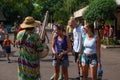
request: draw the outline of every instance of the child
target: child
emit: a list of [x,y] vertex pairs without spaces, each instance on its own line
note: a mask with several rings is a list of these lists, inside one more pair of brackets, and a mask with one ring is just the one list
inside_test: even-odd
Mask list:
[[3,43],[4,49],[6,53],[7,61],[9,64],[11,62],[9,58],[11,51],[11,46],[12,42],[9,38],[9,35],[5,35],[5,38]]

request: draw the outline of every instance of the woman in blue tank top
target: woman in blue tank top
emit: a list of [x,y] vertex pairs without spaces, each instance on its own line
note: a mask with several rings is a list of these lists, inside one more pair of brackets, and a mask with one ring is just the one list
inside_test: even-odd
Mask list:
[[63,33],[64,28],[62,26],[58,26],[57,24],[56,29],[56,34],[58,34],[54,37],[53,37],[52,41],[52,45],[53,59],[53,63],[52,63],[54,67],[54,80],[58,80],[60,69],[60,65],[62,67],[62,71],[64,78],[64,80],[68,80],[68,67],[69,65],[68,54],[71,50],[70,39],[65,35]]
[[81,62],[83,69],[83,76],[84,80],[88,80],[88,71],[90,67],[90,71],[92,80],[97,80],[97,70],[98,66],[101,66],[100,53],[100,40],[98,36],[94,34],[94,28],[92,24],[90,23],[86,23],[84,27],[84,29],[86,33],[86,38],[85,38],[83,46],[84,46],[83,56],[82,57]]

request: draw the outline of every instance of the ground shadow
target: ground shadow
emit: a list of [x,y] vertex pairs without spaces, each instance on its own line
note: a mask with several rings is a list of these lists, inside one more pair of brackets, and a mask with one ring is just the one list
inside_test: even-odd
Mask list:
[[[74,78],[70,78],[67,80],[79,80],[75,78]],[[89,76],[88,80],[92,80]],[[101,79],[104,80],[109,80],[107,79]],[[98,79],[97,78],[97,80],[98,80]]]
[[0,59],[0,61],[7,61],[4,59]]
[[11,60],[11,63],[18,63],[18,60]]
[[43,59],[40,61],[45,62],[52,62],[52,59]]
[[[69,78],[69,80],[77,80],[79,79],[73,78]],[[88,80],[92,80],[89,76],[88,79]],[[104,80],[108,80],[106,79],[101,79]]]
[[18,55],[16,55],[16,51],[11,51],[10,56],[14,57],[18,57]]
[[[52,62],[53,61],[52,57],[51,59],[43,59],[40,61],[45,62]],[[69,63],[73,63],[73,61],[69,61]]]

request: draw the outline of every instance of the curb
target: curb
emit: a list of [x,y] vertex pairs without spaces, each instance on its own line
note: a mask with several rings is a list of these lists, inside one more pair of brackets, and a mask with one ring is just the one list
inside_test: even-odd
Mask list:
[[103,45],[102,43],[101,47],[104,48],[120,48],[120,45]]

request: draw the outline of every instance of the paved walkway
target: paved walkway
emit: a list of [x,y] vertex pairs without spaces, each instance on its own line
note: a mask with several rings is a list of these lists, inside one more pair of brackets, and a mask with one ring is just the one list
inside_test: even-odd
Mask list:
[[[111,48],[109,49],[101,49],[102,54],[101,58],[102,56],[102,62],[104,71],[103,80],[119,80],[120,68],[120,48]],[[5,57],[1,57],[0,60],[0,80],[18,80],[17,66],[17,62],[18,50],[17,48],[12,47],[12,53],[11,57],[12,63],[8,63],[7,64],[6,59]],[[46,58],[42,59],[40,64],[41,66],[41,76],[42,76],[41,80],[50,80],[51,75],[52,77],[53,72],[53,68],[51,64],[52,64],[51,54],[51,50],[50,52]],[[76,64],[75,65],[73,57],[70,52],[69,57],[70,62],[69,71],[69,80],[76,80],[74,79],[77,75],[77,71]],[[49,38],[51,38],[51,33],[47,34],[49,35]],[[48,44],[50,48],[51,42],[51,40],[49,44]],[[12,34],[10,38],[12,39],[13,35],[12,37]],[[1,46],[0,49],[1,51]]]

